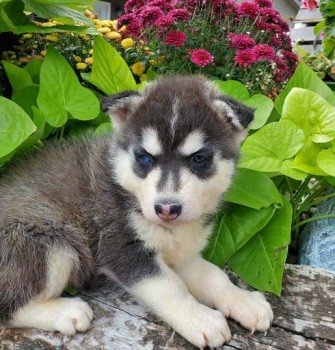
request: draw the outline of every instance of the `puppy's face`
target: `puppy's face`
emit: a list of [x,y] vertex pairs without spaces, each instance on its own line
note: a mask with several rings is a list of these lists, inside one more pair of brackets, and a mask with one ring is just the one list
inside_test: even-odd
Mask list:
[[168,77],[149,85],[142,95],[130,94],[108,104],[108,108],[116,126],[116,139],[117,147],[113,148],[112,160],[116,181],[126,190],[132,193],[137,199],[138,208],[149,222],[169,224],[194,221],[215,210],[223,194],[230,185],[238,155],[239,144],[245,133],[245,128],[252,120],[253,111],[221,95],[208,81],[198,77]]

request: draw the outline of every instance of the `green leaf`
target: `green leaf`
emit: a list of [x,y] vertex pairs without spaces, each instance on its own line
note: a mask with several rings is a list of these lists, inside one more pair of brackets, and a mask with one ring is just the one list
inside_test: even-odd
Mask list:
[[302,149],[298,153],[295,158],[292,164],[293,168],[300,170],[313,175],[319,175],[323,176],[327,174],[319,168],[317,160],[319,154],[322,150],[321,146],[317,144],[313,143],[312,139],[309,137]]
[[248,99],[242,102],[249,106],[255,108],[255,118],[250,127],[251,129],[255,130],[260,128],[265,125],[265,124],[269,117],[273,109],[274,105],[273,101],[271,99],[264,95],[258,94],[252,96]]
[[9,154],[19,146],[26,139],[36,130],[36,127],[28,115],[24,111],[23,109],[13,102],[3,97],[0,97],[0,158],[5,156]]
[[114,48],[100,36],[96,36],[94,39],[92,74],[82,74],[83,78],[98,88],[106,94],[109,95],[126,90],[137,90],[137,86],[132,74],[127,64]]
[[39,16],[39,17],[47,19],[52,18],[57,18],[59,21],[62,18],[69,18],[80,23],[93,27],[93,22],[84,15],[84,13],[75,10],[69,7],[62,5],[50,5],[46,6],[43,4],[33,0],[23,0],[27,8],[32,12]]
[[229,267],[233,270],[244,280],[253,287],[260,290],[268,291],[280,296],[281,292],[283,272],[291,236],[292,206],[283,195],[283,201],[284,205],[282,209],[277,209],[268,224],[255,235],[230,258],[227,263]]
[[318,154],[317,159],[317,163],[321,170],[322,170],[326,173],[334,177],[335,177],[335,149],[326,149],[328,150],[323,150]]
[[35,84],[34,84],[21,89],[12,96],[12,101],[16,103],[31,117],[33,117],[33,113],[32,108],[33,106],[37,106],[37,98],[39,91],[39,86]]
[[104,135],[112,132],[113,128],[111,122],[106,122],[101,124],[95,129],[94,134],[99,135]]
[[305,89],[297,88],[293,88],[287,96],[283,108],[281,122],[288,122],[294,124],[304,132],[306,139],[311,136],[313,141],[319,143],[325,143],[335,139],[335,107],[329,104],[326,100],[316,93]]
[[295,72],[287,84],[285,88],[277,97],[275,101],[275,107],[277,111],[281,114],[286,97],[290,92],[292,88],[297,87],[307,89],[314,92],[318,94],[328,101],[331,105],[335,106],[335,96],[332,90],[319,78],[315,72],[304,63],[300,63],[296,69]]
[[35,0],[36,2],[49,5],[66,5],[68,6],[73,5],[71,6],[80,5],[92,5],[97,1],[95,0]]
[[215,218],[215,226],[211,237],[209,243],[204,252],[205,258],[218,266],[222,267],[230,257],[246,243],[254,235],[264,227],[269,222],[275,211],[274,206],[267,207],[260,210],[253,209],[238,205],[230,204],[223,214],[219,215]]
[[233,80],[224,81],[220,80],[215,80],[214,82],[224,94],[228,95],[242,102],[248,99],[249,98],[249,94],[248,90],[241,82]]
[[265,172],[282,172],[282,169],[286,168],[284,161],[292,158],[303,147],[305,138],[303,131],[289,123],[274,122],[266,125],[262,128],[247,138],[242,146],[242,156],[239,165],[240,167]]
[[39,84],[39,80],[40,72],[42,64],[42,60],[38,59],[31,59],[28,63],[24,69],[24,70],[28,72],[31,77],[34,84]]
[[40,90],[37,101],[39,109],[44,113],[47,122],[54,127],[60,127],[66,123],[69,112],[72,118],[82,120],[90,120],[95,118],[98,114],[100,109],[100,105],[96,96],[89,90],[81,85],[75,73],[67,61],[51,46],[49,46],[47,54],[43,62],[40,75]]
[[24,69],[12,64],[5,61],[2,61],[3,66],[6,74],[12,87],[14,93],[25,87],[32,85],[33,83],[32,79],[28,72],[27,73]]
[[263,207],[267,207],[273,204],[280,207],[282,204],[282,198],[275,185],[269,177],[262,173],[247,169],[238,168],[232,185],[225,197],[225,201],[246,206],[255,209],[260,209]]
[[24,5],[22,1],[18,0],[13,0],[9,1],[0,3],[0,32],[12,31],[12,32],[16,33],[16,27],[19,25],[25,25],[29,23],[29,19],[24,13]]

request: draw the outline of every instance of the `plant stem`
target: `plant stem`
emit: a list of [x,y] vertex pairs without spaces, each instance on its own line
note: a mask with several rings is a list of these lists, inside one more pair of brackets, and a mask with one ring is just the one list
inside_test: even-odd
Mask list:
[[298,223],[292,227],[292,230],[296,230],[297,228],[310,222],[311,222],[319,220],[331,218],[335,218],[335,214],[327,214],[323,215],[312,217],[308,219],[302,221]]

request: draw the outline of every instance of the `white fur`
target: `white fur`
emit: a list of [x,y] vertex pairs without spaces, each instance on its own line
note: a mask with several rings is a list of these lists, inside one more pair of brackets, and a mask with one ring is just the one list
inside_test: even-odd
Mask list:
[[243,290],[232,284],[227,276],[221,269],[206,261],[199,256],[195,256],[194,258],[179,266],[177,272],[184,281],[192,294],[201,302],[222,312],[227,317],[233,318],[246,328],[253,332],[257,330],[265,332],[269,328],[273,318],[273,313],[269,304],[261,293]]
[[166,226],[154,224],[145,219],[142,215],[134,212],[131,218],[132,225],[136,230],[138,237],[143,241],[145,246],[159,252],[166,264],[173,267],[179,266],[199,253],[205,246],[207,242],[207,239],[211,232],[211,227],[204,228],[200,219],[189,223],[167,224]]
[[147,128],[143,130],[142,135],[142,146],[147,152],[153,156],[157,156],[161,154],[162,154],[162,148],[160,140],[158,134],[156,130],[152,128]]
[[78,298],[68,299],[70,298],[57,298],[66,286],[69,280],[71,272],[79,262],[77,254],[69,248],[56,246],[51,248],[48,257],[48,268],[46,288],[34,299],[14,313],[10,322],[12,326],[19,327],[30,327],[37,328],[49,331],[58,331],[66,335],[72,335],[79,331],[85,331],[89,328],[91,320],[93,319],[93,312],[87,303]]
[[202,349],[207,346],[214,347],[218,347],[231,338],[231,334],[229,328],[225,319],[221,312],[209,308],[197,302],[194,298],[188,291],[182,280],[169,268],[164,263],[160,263],[162,272],[159,276],[144,280],[136,284],[130,291],[147,305],[160,317],[191,343]]
[[184,156],[188,156],[198,151],[203,147],[204,137],[202,132],[198,130],[196,130],[189,134],[185,139],[183,143],[179,148],[179,152]]

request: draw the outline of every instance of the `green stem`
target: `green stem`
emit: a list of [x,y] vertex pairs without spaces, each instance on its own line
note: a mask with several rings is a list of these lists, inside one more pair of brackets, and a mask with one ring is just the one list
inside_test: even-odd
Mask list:
[[298,223],[292,227],[292,230],[296,230],[297,228],[310,222],[316,221],[319,220],[331,218],[335,218],[335,214],[326,214],[324,215],[316,216],[302,221]]

